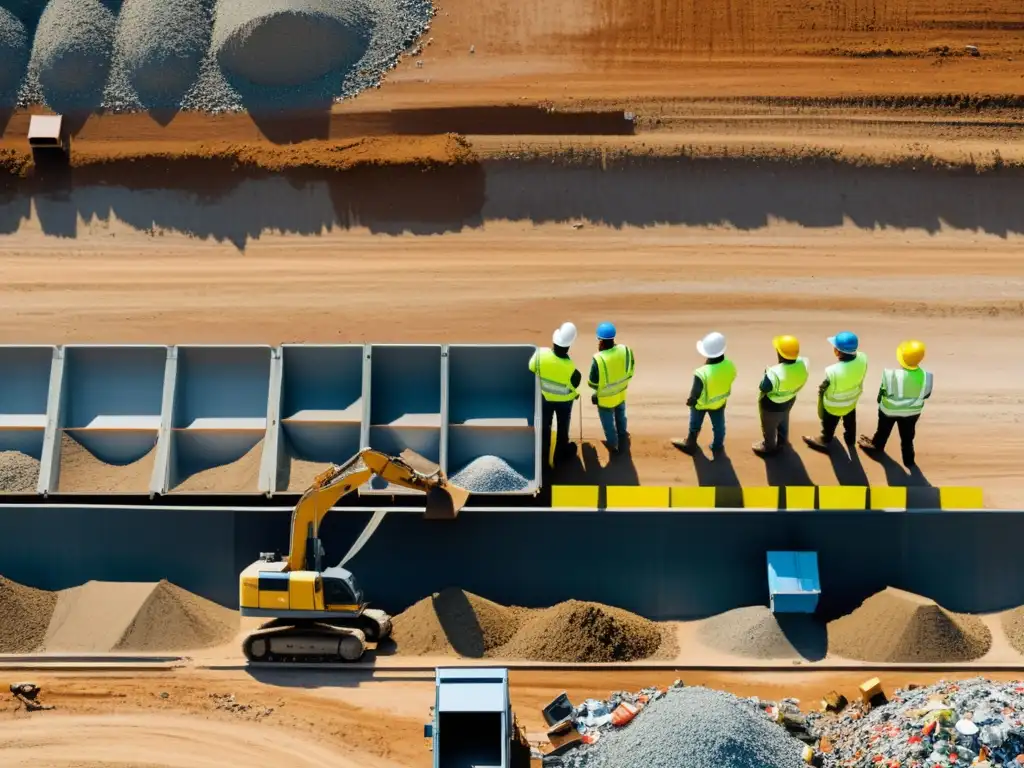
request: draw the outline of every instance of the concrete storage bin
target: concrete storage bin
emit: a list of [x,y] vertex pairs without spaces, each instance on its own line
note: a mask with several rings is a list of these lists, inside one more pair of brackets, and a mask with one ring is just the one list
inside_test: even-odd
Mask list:
[[540,396],[536,376],[529,371],[528,364],[537,347],[527,345],[450,345],[448,349],[448,372],[447,473],[454,478],[469,465],[484,456],[497,456],[526,480],[521,487],[508,486],[496,479],[478,492],[511,493],[534,493],[539,486],[540,466]]
[[39,470],[43,452],[51,371],[58,350],[52,346],[0,346],[0,370],[4,371],[0,379],[0,450],[5,480],[0,493],[38,493]]
[[55,445],[50,493],[148,493],[152,487],[169,347],[157,345],[70,345],[63,348],[63,372],[60,401],[56,421]]
[[[427,459],[444,466],[444,436],[441,428],[444,418],[445,400],[444,395],[446,372],[444,348],[440,345],[375,345],[367,346],[364,374],[364,391],[367,401],[362,436],[362,444],[395,456],[407,448],[417,452]],[[361,493],[407,493],[411,492],[375,479],[361,488]]]
[[343,463],[359,451],[364,411],[363,402],[363,378],[365,349],[363,345],[296,345],[282,345],[281,352],[282,379],[281,386],[280,425],[275,490],[279,492],[303,492],[316,476],[330,465]]
[[212,346],[180,346],[176,348],[176,372],[171,396],[165,392],[165,404],[170,399],[170,441],[166,470],[166,488],[170,493],[241,494],[259,492],[263,440],[266,436],[272,351],[269,346]]

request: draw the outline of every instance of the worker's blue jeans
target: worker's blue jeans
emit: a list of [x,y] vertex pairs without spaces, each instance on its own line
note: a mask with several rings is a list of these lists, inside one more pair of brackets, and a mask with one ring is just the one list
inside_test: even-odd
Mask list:
[[613,450],[618,448],[620,443],[626,440],[628,434],[627,427],[626,404],[624,402],[612,408],[598,407],[599,416],[605,436],[605,440],[609,448]]
[[712,450],[724,450],[724,441],[726,432],[725,407],[709,411],[691,408],[689,424],[690,440],[695,442],[704,422],[706,414],[710,418],[713,432]]

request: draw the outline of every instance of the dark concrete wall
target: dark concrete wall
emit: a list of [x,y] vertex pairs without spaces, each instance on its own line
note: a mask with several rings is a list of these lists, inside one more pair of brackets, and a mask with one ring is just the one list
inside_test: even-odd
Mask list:
[[[975,612],[996,610],[1024,604],[1024,563],[1017,544],[1024,539],[1024,514],[997,512],[886,513],[878,512],[741,513],[513,511],[503,512],[466,511],[454,522],[424,521],[417,513],[391,513],[350,565],[373,603],[394,613],[432,592],[454,585],[506,604],[541,606],[571,598],[601,601],[657,619],[697,617],[744,605],[768,603],[765,552],[772,549],[818,550],[824,614],[844,612],[878,589],[891,585],[926,595],[953,610]],[[164,578],[225,605],[237,606],[237,573],[263,551],[288,549],[288,511],[172,510],[153,508],[36,507],[0,507],[0,574],[35,587],[59,589],[91,580],[153,580]],[[321,531],[330,563],[342,558],[369,518],[369,512],[339,512],[327,518]]]

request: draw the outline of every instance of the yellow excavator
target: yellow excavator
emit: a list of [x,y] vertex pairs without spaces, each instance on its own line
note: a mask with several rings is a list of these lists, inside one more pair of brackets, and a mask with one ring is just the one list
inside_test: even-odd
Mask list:
[[274,553],[264,553],[240,574],[240,615],[270,619],[243,640],[242,650],[249,662],[352,662],[361,659],[369,642],[378,643],[391,635],[391,618],[383,611],[370,608],[352,573],[340,566],[322,568],[324,552],[318,533],[321,521],[337,501],[375,476],[391,484],[425,492],[427,519],[453,519],[465,504],[470,492],[450,483],[438,466],[409,450],[395,457],[367,448],[342,465],[334,465],[316,477],[292,511],[289,553],[284,559]]

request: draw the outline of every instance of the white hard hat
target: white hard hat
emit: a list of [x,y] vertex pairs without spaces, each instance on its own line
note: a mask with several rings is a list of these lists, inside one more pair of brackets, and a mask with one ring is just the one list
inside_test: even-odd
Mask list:
[[577,337],[577,327],[571,322],[565,322],[559,328],[555,330],[552,336],[553,344],[562,347],[570,347]]
[[703,356],[707,358],[714,358],[723,355],[726,350],[726,339],[723,334],[716,332],[711,332],[696,344],[697,351]]

